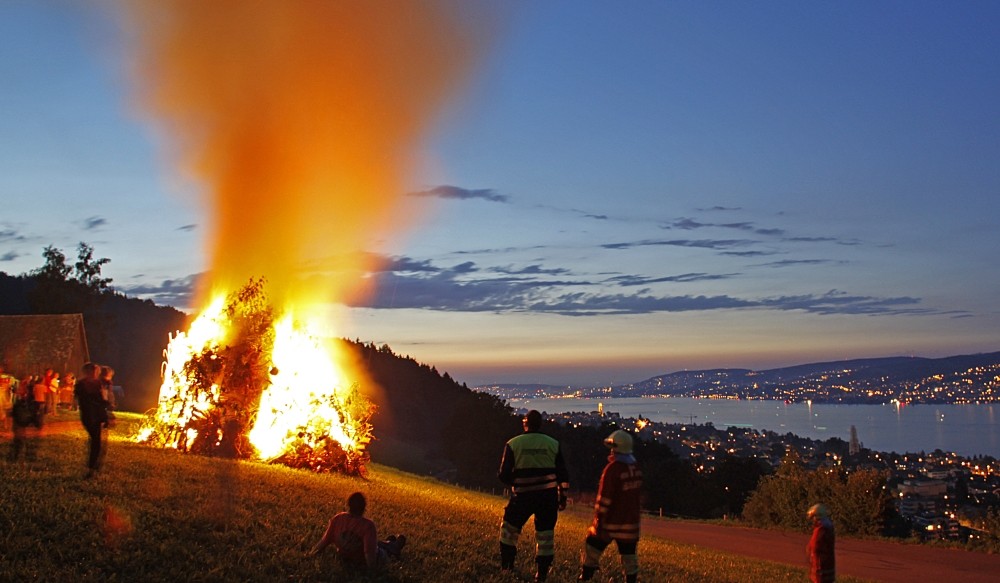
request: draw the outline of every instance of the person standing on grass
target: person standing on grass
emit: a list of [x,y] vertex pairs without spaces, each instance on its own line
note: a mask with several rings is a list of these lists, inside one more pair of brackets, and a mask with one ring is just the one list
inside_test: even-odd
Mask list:
[[807,552],[810,564],[810,578],[813,583],[834,583],[836,578],[835,571],[835,538],[834,527],[827,508],[824,504],[815,504],[807,511],[807,516],[813,523],[813,532],[807,547]]
[[45,415],[47,412],[46,408],[49,391],[49,387],[52,377],[52,373],[51,369],[47,369],[43,377],[36,376],[32,386],[32,393],[36,420],[35,424],[40,431],[41,429]]
[[47,385],[49,390],[46,396],[46,403],[45,407],[47,415],[53,415],[59,413],[57,408],[60,380],[60,376],[58,372],[52,372],[48,377]]
[[89,449],[87,478],[93,478],[99,471],[102,459],[102,429],[109,424],[108,410],[109,406],[102,393],[101,372],[101,367],[94,363],[86,363],[83,368],[83,376],[75,383],[74,394],[79,406],[81,421],[89,436]]
[[29,442],[27,434],[29,426],[33,424],[36,418],[33,397],[29,390],[33,381],[32,377],[27,377],[18,384],[14,393],[11,412],[13,437],[9,459],[12,463],[21,459],[23,453],[25,459],[32,460],[35,456],[34,443]]
[[536,534],[536,567],[535,581],[545,581],[554,558],[554,546],[555,528],[559,511],[566,509],[568,484],[568,474],[558,440],[540,432],[542,420],[539,411],[531,410],[522,420],[524,433],[509,440],[505,447],[498,476],[500,480],[511,488],[512,494],[503,514],[500,537],[501,571],[513,569],[517,551],[517,544],[522,528],[529,518],[533,515]]
[[114,410],[116,407],[116,400],[114,392],[113,378],[115,374],[115,372],[113,368],[109,366],[102,366],[100,376],[102,387],[102,393],[109,406],[109,410]]
[[338,513],[331,519],[323,536],[307,554],[313,557],[332,544],[336,549],[338,558],[349,566],[372,568],[383,565],[388,562],[389,557],[399,558],[401,550],[406,541],[405,535],[392,535],[385,541],[378,541],[375,522],[363,516],[367,505],[366,497],[360,492],[354,492],[347,498],[347,511]]
[[9,430],[12,423],[11,417],[14,395],[18,383],[16,378],[6,373],[2,364],[0,364],[0,431],[5,431]]
[[633,454],[633,437],[625,430],[615,430],[603,443],[612,451],[601,475],[593,522],[587,533],[582,558],[580,581],[587,581],[592,579],[599,566],[599,560],[604,550],[614,541],[618,549],[626,583],[636,583],[638,579],[639,564],[637,554],[640,531],[642,475]]
[[75,388],[76,377],[74,373],[68,372],[63,377],[63,381],[60,386],[59,404],[63,409],[70,410],[76,410],[73,406],[73,392]]

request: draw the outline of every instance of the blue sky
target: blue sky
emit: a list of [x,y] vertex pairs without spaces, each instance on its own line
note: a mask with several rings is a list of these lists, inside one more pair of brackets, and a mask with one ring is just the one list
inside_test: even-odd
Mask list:
[[[621,383],[684,368],[735,367],[764,368],[808,361],[907,354],[933,356],[1000,350],[1000,271],[996,267],[1000,201],[1000,6],[991,2],[680,2],[646,3],[549,2],[515,4],[504,17],[466,90],[453,98],[425,145],[426,166],[409,192],[431,209],[418,225],[371,246],[384,260],[373,296],[351,307],[345,336],[387,344],[472,386],[490,382]],[[41,265],[41,250],[51,243],[73,255],[78,241],[92,243],[119,291],[188,309],[190,286],[205,269],[204,220],[197,187],[176,177],[160,159],[156,136],[132,111],[111,24],[76,2],[0,2],[0,235],[0,270],[17,275]]]

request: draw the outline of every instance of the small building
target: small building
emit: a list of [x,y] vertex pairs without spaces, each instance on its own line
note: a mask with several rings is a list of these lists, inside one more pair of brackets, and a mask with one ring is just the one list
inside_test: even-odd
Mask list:
[[925,497],[933,497],[944,496],[947,492],[947,483],[941,480],[905,480],[896,487],[901,496],[910,495]]
[[0,360],[8,374],[20,378],[34,374],[42,374],[48,367],[59,373],[73,372],[77,373],[90,358],[82,314],[60,314],[56,315],[0,315]]

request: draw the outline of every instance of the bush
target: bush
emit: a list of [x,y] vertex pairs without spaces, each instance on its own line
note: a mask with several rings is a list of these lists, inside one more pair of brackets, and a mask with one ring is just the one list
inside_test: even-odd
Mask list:
[[886,487],[887,473],[876,470],[857,470],[850,473],[839,467],[821,468],[813,471],[803,468],[796,453],[791,450],[775,475],[764,478],[743,508],[743,519],[754,527],[806,530],[811,527],[805,515],[811,505],[821,502],[829,507],[839,533],[854,535],[880,535],[885,533],[895,511],[894,505]]

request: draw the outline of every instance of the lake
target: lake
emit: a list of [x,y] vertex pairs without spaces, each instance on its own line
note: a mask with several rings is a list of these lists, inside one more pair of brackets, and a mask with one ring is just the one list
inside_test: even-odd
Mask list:
[[857,405],[786,403],[778,401],[677,398],[614,398],[604,399],[549,398],[545,399],[511,399],[510,406],[554,413],[577,411],[597,411],[598,402],[603,402],[605,412],[617,412],[623,417],[642,417],[665,423],[712,423],[719,428],[734,426],[762,429],[822,440],[837,437],[846,441],[850,440],[850,426],[855,425],[862,446],[878,451],[911,452],[940,450],[954,452],[967,457],[980,454],[1000,458],[1000,427],[997,417],[1000,412],[1000,405]]

